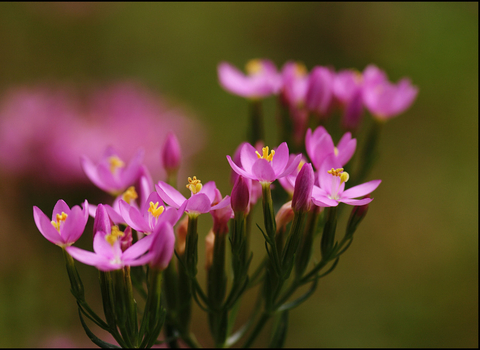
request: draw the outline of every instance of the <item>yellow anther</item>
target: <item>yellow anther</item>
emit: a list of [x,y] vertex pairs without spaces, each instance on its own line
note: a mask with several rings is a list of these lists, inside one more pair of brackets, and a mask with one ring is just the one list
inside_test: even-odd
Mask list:
[[246,65],[246,71],[248,74],[249,75],[254,75],[259,73],[262,71],[263,67],[260,59],[253,59],[249,61],[248,61]]
[[333,168],[327,172],[333,176],[337,176],[340,177],[344,169],[342,168],[338,168],[336,169]]
[[308,74],[306,73],[308,72],[306,67],[303,63],[299,62],[296,62],[295,65],[295,73],[298,77],[302,77]]
[[123,237],[124,236],[124,232],[120,231],[120,229],[116,225],[112,227],[111,232],[111,233],[106,235],[105,238],[105,239],[109,244],[113,246],[116,241],[117,241],[119,237]]
[[339,156],[338,155],[339,152],[337,147],[334,147],[334,152],[335,156]]
[[349,179],[349,174],[346,172],[342,172],[340,176],[341,183],[347,182]]
[[135,190],[134,186],[131,186],[123,193],[122,198],[123,200],[129,204],[130,204],[132,200],[134,200],[138,198],[138,195]]
[[272,161],[273,157],[275,153],[275,152],[273,149],[269,155],[269,147],[267,146],[262,148],[263,155],[259,155],[261,154],[257,151],[256,152],[258,158],[261,159],[265,159],[268,161]]
[[300,171],[305,163],[307,163],[303,160],[302,159],[299,163],[298,167],[297,165],[297,170]]
[[56,220],[52,220],[51,222],[52,224],[58,232],[60,232],[60,228],[61,222],[65,222],[68,216],[65,212],[61,211],[63,212],[60,214],[57,213],[56,216]]
[[113,174],[119,168],[121,168],[125,166],[125,164],[119,157],[115,156],[110,156],[112,157],[109,157],[110,170]]
[[158,207],[159,203],[160,202],[152,203],[154,202],[150,202],[150,208],[147,210],[156,218],[158,218],[163,212],[165,208],[162,206]]
[[192,180],[192,178],[188,177],[188,180],[189,184],[186,185],[187,188],[194,194],[198,193],[202,188],[201,180],[197,179],[195,175]]

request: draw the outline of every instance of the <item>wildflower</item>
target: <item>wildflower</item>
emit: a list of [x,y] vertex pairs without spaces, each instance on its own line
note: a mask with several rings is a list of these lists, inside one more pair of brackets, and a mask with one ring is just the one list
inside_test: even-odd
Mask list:
[[168,173],[176,172],[180,166],[181,156],[181,151],[179,142],[176,136],[173,132],[169,132],[162,150],[161,157],[162,162],[163,166]]
[[345,129],[356,130],[358,127],[361,121],[363,113],[363,106],[362,93],[363,79],[362,74],[354,70],[342,70],[335,75],[333,86],[333,91],[334,95],[343,107],[343,111],[342,124]]
[[167,183],[160,181],[155,187],[162,200],[169,205],[178,209],[186,202],[184,210],[188,213],[196,215],[203,213],[207,213],[211,210],[219,209],[229,205],[230,201],[229,196],[227,196],[218,204],[211,206],[215,199],[215,192],[216,186],[214,181],[210,181],[204,185],[194,175],[193,179],[189,177],[188,179],[189,183],[185,186],[191,191],[191,197],[187,199],[178,191]]
[[314,174],[312,166],[309,162],[308,164],[303,165],[301,169],[296,178],[295,185],[291,207],[296,212],[306,212],[310,210],[311,204],[312,191],[314,183]]
[[330,135],[323,126],[320,126],[312,133],[311,129],[307,130],[305,141],[306,150],[308,155],[317,170],[319,169],[327,157],[332,156],[336,159],[340,166],[344,166],[350,160],[354,153],[356,148],[356,139],[352,139],[350,132],[345,133],[340,140],[337,146],[335,146]]
[[278,93],[281,83],[280,77],[273,62],[266,60],[255,59],[248,62],[246,66],[247,75],[245,75],[237,69],[228,63],[224,62],[220,63],[218,67],[218,76],[220,84],[223,88],[231,93],[247,98],[257,99],[266,97],[270,95]]
[[108,147],[99,163],[96,165],[84,155],[81,160],[85,173],[94,184],[101,189],[112,194],[118,194],[124,191],[137,180],[140,174],[141,164],[144,154],[144,150],[138,150],[136,154],[128,165],[119,157],[116,151],[112,147]]
[[249,144],[245,144],[241,149],[240,156],[241,167],[237,165],[232,161],[231,157],[227,155],[227,160],[234,171],[241,176],[264,183],[270,183],[276,180],[293,172],[300,162],[301,155],[298,155],[289,163],[289,152],[287,144],[284,141],[277,149],[270,152],[268,146],[262,149],[262,154],[255,150],[255,148]]
[[[233,219],[234,213],[231,206],[231,196],[230,198],[226,198],[225,202],[228,202],[228,204],[220,208],[210,210],[210,214],[212,215],[213,221],[213,230],[215,234],[220,233],[220,234],[229,232],[228,226],[228,222],[232,217]],[[222,196],[219,190],[215,188],[215,197],[211,205],[214,206],[222,201]],[[248,199],[247,202],[248,205]]]
[[305,104],[308,110],[317,114],[320,116],[325,115],[328,111],[331,105],[333,96],[333,88],[334,74],[332,70],[325,67],[318,66],[313,68],[310,74],[305,99]]
[[319,172],[319,182],[320,186],[314,186],[312,193],[312,200],[315,205],[322,207],[332,207],[336,206],[341,202],[351,205],[360,206],[370,203],[373,199],[371,198],[355,199],[355,198],[364,196],[374,191],[382,181],[380,180],[373,180],[353,187],[345,190],[345,184],[349,178],[349,174],[342,168],[332,168],[328,171],[328,166],[332,162],[326,161]]
[[88,203],[86,199],[83,205],[83,209],[76,205],[70,209],[64,200],[59,200],[54,207],[51,220],[36,206],[33,207],[33,213],[35,222],[37,227],[44,237],[51,242],[61,247],[66,247],[76,242],[83,233],[88,219]]
[[363,101],[365,105],[375,118],[381,120],[385,120],[396,116],[408,109],[415,99],[418,93],[418,88],[412,85],[410,79],[406,78],[401,79],[396,85],[389,82],[386,74],[374,65],[369,65],[365,70],[363,74],[364,79],[363,96]]
[[149,261],[150,266],[158,270],[163,270],[167,268],[172,257],[174,252],[175,238],[173,227],[170,222],[165,221],[158,225],[157,225],[152,235],[154,237],[149,251],[144,259]]
[[248,212],[250,200],[250,190],[247,181],[250,179],[245,179],[244,177],[239,175],[236,180],[232,190],[231,197],[231,206],[234,212],[244,212],[244,213]]

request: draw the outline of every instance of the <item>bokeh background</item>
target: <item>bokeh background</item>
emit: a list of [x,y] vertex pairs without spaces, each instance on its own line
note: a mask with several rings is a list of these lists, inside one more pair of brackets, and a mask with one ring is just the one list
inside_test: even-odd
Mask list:
[[[36,126],[35,113],[29,114],[28,102],[13,104],[18,92],[56,95],[54,106],[75,95],[72,104],[89,114],[95,113],[85,107],[92,95],[116,107],[116,100],[95,93],[122,85],[146,98],[163,113],[182,123],[189,155],[182,170],[185,175],[196,175],[204,181],[215,180],[222,193],[230,192],[229,167],[225,159],[245,137],[247,102],[220,89],[215,68],[220,61],[228,61],[241,68],[251,58],[268,57],[279,67],[289,59],[303,61],[309,70],[316,65],[333,65],[336,69],[355,68],[361,71],[371,62],[385,70],[393,82],[407,75],[420,90],[417,100],[407,112],[385,124],[380,142],[381,156],[369,179],[382,178],[382,183],[349,251],[343,256],[335,272],[320,281],[316,294],[291,313],[286,347],[478,347],[478,3],[293,3],[87,3],[0,3],[0,121],[4,139],[17,133],[16,122],[28,129],[37,141],[15,156],[13,148],[1,151],[27,164],[17,168],[0,163],[0,347],[44,347],[91,346],[79,323],[75,302],[70,292],[61,251],[42,237],[33,223],[32,206],[36,205],[49,214],[58,198],[77,204],[86,199],[95,204],[103,198],[86,180],[72,185],[60,171],[65,161],[55,164],[35,156],[50,134]],[[88,290],[87,299],[100,307],[95,269],[78,264]],[[196,308],[192,328],[203,345],[212,345],[206,329],[206,316]],[[274,101],[267,99],[265,109],[268,124],[267,143],[274,144]],[[146,152],[155,163],[166,131],[159,127],[158,138]],[[55,126],[69,119],[61,113],[50,115],[47,108],[45,113]],[[129,134],[128,127],[117,135],[125,143],[142,136]],[[259,236],[255,256],[264,256],[263,245]],[[89,237],[82,237],[78,245],[89,248]],[[207,230],[211,222],[202,218],[200,230]],[[255,345],[266,346],[268,340],[264,334]],[[116,113],[111,122],[104,130],[114,129]],[[243,320],[252,306],[247,300]],[[89,130],[83,125],[76,134]]]

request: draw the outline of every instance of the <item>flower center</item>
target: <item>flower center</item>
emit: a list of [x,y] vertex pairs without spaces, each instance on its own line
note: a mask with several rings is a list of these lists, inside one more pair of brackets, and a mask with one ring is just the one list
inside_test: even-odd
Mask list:
[[188,176],[188,181],[190,183],[185,186],[194,194],[198,193],[202,188],[201,180],[197,179],[196,176],[193,176],[193,179],[189,177]]
[[68,216],[65,212],[61,211],[63,212],[60,214],[57,213],[56,216],[56,220],[52,220],[51,222],[52,224],[59,233],[60,233],[60,227],[62,222],[65,222]]
[[246,71],[248,74],[249,75],[255,75],[261,73],[261,72],[263,69],[262,63],[261,60],[257,59],[253,59],[249,61],[248,61],[246,65]]
[[159,203],[160,202],[152,203],[154,202],[150,202],[150,206],[148,210],[155,218],[158,218],[163,212],[165,208],[162,206],[158,207]]
[[131,186],[123,193],[122,198],[123,200],[129,204],[130,204],[132,200],[134,200],[138,198],[138,195],[135,190],[134,186]]
[[110,166],[110,171],[114,174],[118,168],[122,168],[126,165],[125,164],[118,156],[112,156],[108,158],[108,159]]
[[295,62],[295,75],[298,77],[303,77],[307,75],[307,69],[305,65],[303,63],[299,62]]
[[332,175],[340,178],[340,184],[348,181],[349,177],[349,173],[345,172],[343,168],[338,168],[336,169],[333,168],[327,172]]
[[112,247],[116,241],[117,241],[119,237],[123,237],[124,236],[124,232],[120,231],[120,230],[117,225],[113,226],[112,225],[111,233],[106,235],[105,238],[106,242],[107,241]]
[[275,153],[275,152],[273,149],[269,155],[269,147],[267,146],[262,148],[263,155],[259,155],[261,154],[257,151],[256,152],[258,158],[261,159],[265,159],[270,162],[271,160],[272,162],[273,157]]

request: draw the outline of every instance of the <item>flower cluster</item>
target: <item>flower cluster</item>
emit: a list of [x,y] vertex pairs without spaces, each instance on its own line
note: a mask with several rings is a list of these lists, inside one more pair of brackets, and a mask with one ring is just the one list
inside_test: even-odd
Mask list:
[[[36,226],[46,239],[62,248],[66,259],[71,290],[77,301],[82,325],[93,342],[102,347],[112,346],[93,335],[84,322],[83,316],[110,333],[121,347],[150,347],[156,343],[163,327],[169,347],[179,347],[179,339],[189,346],[199,347],[189,328],[194,300],[207,314],[210,331],[216,347],[228,347],[246,335],[245,347],[250,347],[271,315],[280,315],[283,321],[275,323],[271,346],[280,347],[285,337],[288,311],[306,300],[315,290],[318,280],[333,271],[342,255],[349,247],[359,224],[363,219],[372,200],[371,194],[382,180],[364,181],[373,164],[379,130],[375,127],[357,153],[357,135],[350,129],[337,137],[329,132],[323,122],[335,106],[342,105],[345,111],[343,125],[353,125],[351,117],[365,106],[377,120],[391,117],[405,110],[417,95],[417,89],[404,79],[397,85],[390,84],[384,72],[371,65],[362,74],[352,71],[334,72],[331,68],[315,67],[309,75],[302,65],[289,61],[279,74],[269,60],[255,60],[248,63],[246,76],[227,63],[221,63],[218,68],[220,82],[228,91],[247,98],[257,106],[267,95],[278,94],[283,113],[294,121],[294,131],[284,123],[281,135],[295,135],[273,148],[268,147],[258,131],[262,123],[260,108],[252,109],[251,135],[257,135],[253,141],[240,143],[233,156],[225,155],[231,170],[232,191],[224,197],[213,180],[205,183],[195,176],[189,177],[180,187],[187,197],[177,188],[177,174],[182,158],[181,147],[174,133],[169,133],[160,155],[167,179],[154,182],[144,159],[149,150],[138,149],[127,160],[113,147],[107,147],[100,161],[94,162],[86,155],[80,158],[84,173],[98,188],[112,195],[111,202],[69,207],[63,200],[57,201],[50,219],[35,205],[33,213]],[[80,276],[75,267],[75,260],[95,267],[99,272],[105,321],[87,305]],[[255,272],[249,272],[253,255],[250,245],[252,212],[261,198],[264,226],[257,225],[265,240],[266,256]],[[251,319],[236,333],[231,334],[238,306],[245,291],[259,283],[263,283],[259,297],[263,306],[254,309]],[[206,278],[206,290],[197,279],[198,253],[198,218],[204,214],[210,214],[214,225],[204,237]],[[336,240],[337,211],[344,207],[341,203],[353,206],[343,239]],[[85,230],[89,216],[93,216],[92,251],[73,246]],[[143,313],[139,321],[134,288],[144,300]],[[310,284],[310,290],[302,297],[291,300],[297,288]],[[315,258],[315,240],[318,236],[321,258]],[[350,174],[353,159],[359,164]],[[310,115],[319,116],[307,124]],[[277,191],[274,204],[271,191]],[[254,327],[248,336],[243,332]]]

